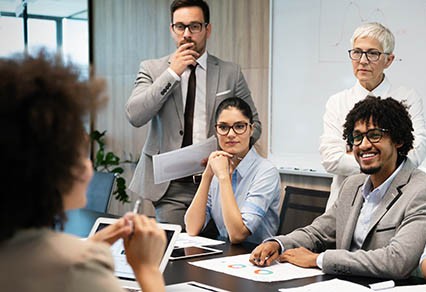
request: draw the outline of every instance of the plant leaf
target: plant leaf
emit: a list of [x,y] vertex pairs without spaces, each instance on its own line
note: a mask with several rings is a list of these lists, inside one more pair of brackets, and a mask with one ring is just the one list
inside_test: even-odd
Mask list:
[[114,173],[122,174],[124,171],[125,170],[121,167],[117,167],[113,169],[112,168],[111,172]]

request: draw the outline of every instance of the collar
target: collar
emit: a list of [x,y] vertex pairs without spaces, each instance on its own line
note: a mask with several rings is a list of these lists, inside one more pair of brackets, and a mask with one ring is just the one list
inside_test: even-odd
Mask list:
[[362,86],[359,82],[359,80],[357,80],[355,87],[356,92],[362,97],[367,97],[365,96],[371,95],[377,97],[386,97],[391,87],[391,84],[389,80],[385,74],[383,81],[372,91],[369,91]]
[[203,69],[206,70],[207,66],[207,58],[208,54],[206,50],[197,60],[198,66],[199,66]]
[[240,177],[244,177],[246,175],[251,171],[251,167],[255,162],[257,160],[259,156],[256,151],[254,147],[252,147],[242,160],[240,162],[237,167],[234,171],[237,171]]
[[376,197],[377,195],[378,199],[382,199],[384,195],[389,188],[390,185],[394,179],[403,167],[406,161],[403,161],[397,168],[381,185],[376,188],[372,190],[372,184],[370,179],[370,175],[368,175],[363,185],[362,190],[362,194],[364,198],[364,199],[368,199],[371,194]]

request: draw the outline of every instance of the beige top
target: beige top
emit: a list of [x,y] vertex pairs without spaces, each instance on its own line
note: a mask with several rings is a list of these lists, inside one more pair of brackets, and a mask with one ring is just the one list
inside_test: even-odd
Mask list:
[[38,291],[43,292],[56,291],[77,291],[81,292],[88,291],[94,292],[99,291],[123,291],[117,279],[113,273],[113,259],[108,245],[104,243],[98,243],[90,241],[85,241],[73,236],[43,228],[41,229],[31,229],[19,232],[12,238],[0,244],[0,291]]

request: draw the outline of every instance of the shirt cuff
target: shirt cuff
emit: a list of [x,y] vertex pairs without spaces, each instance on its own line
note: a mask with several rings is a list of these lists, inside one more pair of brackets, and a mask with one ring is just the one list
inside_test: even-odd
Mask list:
[[180,76],[175,73],[171,68],[167,68],[167,71],[174,77],[176,81],[180,81],[181,80]]
[[274,241],[278,243],[280,247],[281,251],[279,251],[279,254],[282,254],[285,250],[284,246],[281,241],[273,237],[269,237],[271,238],[265,238],[267,239],[263,240],[263,243],[270,241]]
[[421,256],[419,263],[421,265],[423,260],[425,260],[426,258],[426,245],[423,253]]
[[316,260],[317,267],[318,266],[321,270],[323,267],[323,262],[324,252],[323,252],[319,254]]

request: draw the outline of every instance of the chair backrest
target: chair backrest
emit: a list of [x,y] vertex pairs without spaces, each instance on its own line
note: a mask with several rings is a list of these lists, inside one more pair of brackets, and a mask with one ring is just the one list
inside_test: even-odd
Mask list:
[[299,188],[290,186],[287,186],[285,190],[285,195],[280,214],[280,225],[277,234],[284,235],[298,228],[306,226],[312,223],[315,218],[324,213],[328,198],[330,193],[327,191],[323,191]]
[[107,213],[108,208],[112,192],[113,192],[115,183],[116,176],[112,173],[102,172],[95,171],[92,179],[88,187],[87,194],[87,204],[85,208],[98,212]]

